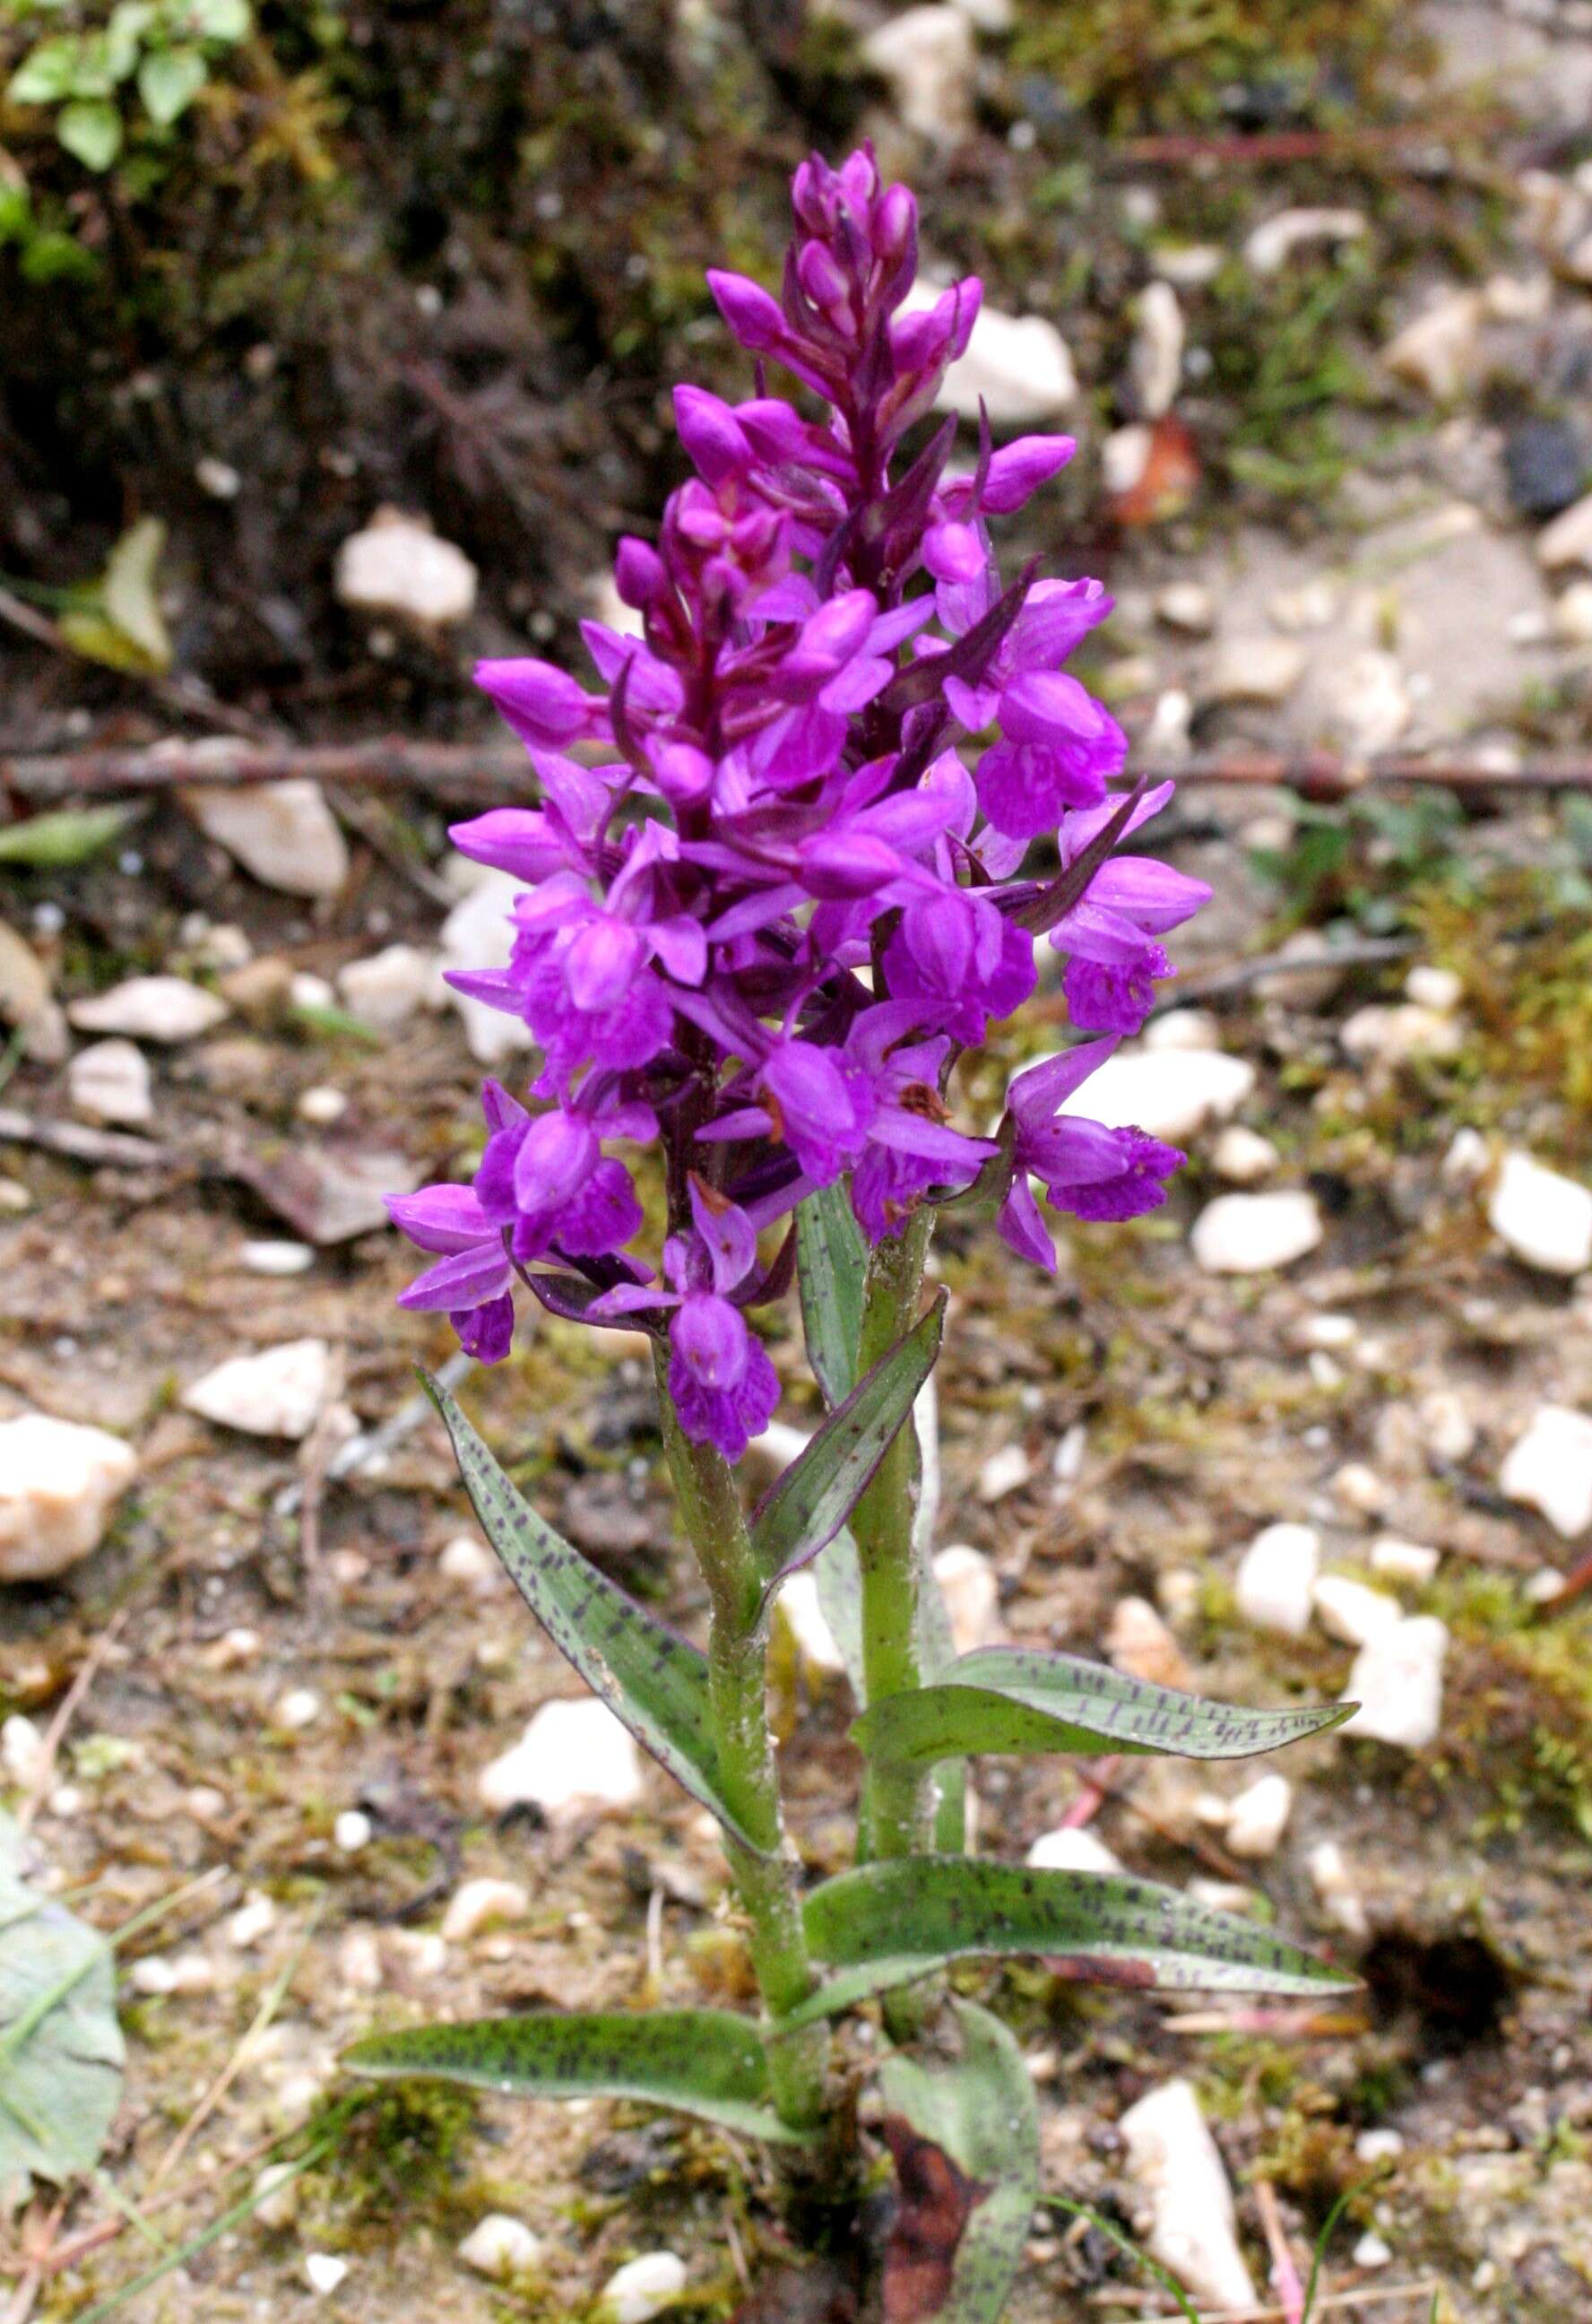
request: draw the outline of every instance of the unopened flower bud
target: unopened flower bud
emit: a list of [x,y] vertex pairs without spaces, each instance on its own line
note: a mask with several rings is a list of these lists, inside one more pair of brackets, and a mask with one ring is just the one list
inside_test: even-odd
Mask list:
[[714,486],[745,475],[755,462],[751,447],[725,401],[707,391],[688,384],[676,387],[673,399],[676,427],[683,447],[706,483]]
[[845,274],[828,247],[822,241],[811,240],[803,246],[797,263],[798,276],[810,300],[824,312],[847,308],[851,290]]
[[730,331],[744,346],[754,352],[769,353],[777,350],[786,333],[785,319],[778,302],[766,290],[747,277],[722,270],[709,270],[706,277],[710,290]]
[[649,544],[631,535],[621,539],[615,554],[614,575],[616,591],[621,602],[635,610],[643,610],[667,587],[667,571],[656,550]]

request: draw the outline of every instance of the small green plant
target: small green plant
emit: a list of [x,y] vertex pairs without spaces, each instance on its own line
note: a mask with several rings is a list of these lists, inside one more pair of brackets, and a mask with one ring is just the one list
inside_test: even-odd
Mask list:
[[39,34],[7,83],[6,95],[14,105],[52,108],[59,143],[88,170],[103,173],[116,161],[127,140],[129,96],[154,128],[166,131],[187,111],[210,78],[212,61],[246,39],[253,25],[250,0],[119,0],[107,13],[67,0],[0,0],[0,14]]

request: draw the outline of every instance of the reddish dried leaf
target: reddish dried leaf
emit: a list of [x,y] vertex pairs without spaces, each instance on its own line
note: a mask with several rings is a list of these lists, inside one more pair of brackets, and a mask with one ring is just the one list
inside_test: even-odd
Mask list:
[[886,2118],[881,2130],[897,2168],[900,2193],[884,2257],[883,2303],[886,2324],[921,2324],[941,2313],[948,2298],[956,2255],[974,2209],[990,2191],[990,2183],[968,2177],[943,2149],[915,2131],[903,2116]]
[[1147,457],[1136,482],[1107,501],[1108,513],[1120,527],[1136,528],[1164,522],[1184,510],[1199,484],[1201,472],[1198,451],[1189,428],[1174,414],[1168,414],[1150,424]]

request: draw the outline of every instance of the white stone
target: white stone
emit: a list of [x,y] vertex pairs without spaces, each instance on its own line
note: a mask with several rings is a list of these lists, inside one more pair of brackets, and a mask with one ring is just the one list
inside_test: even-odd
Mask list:
[[1280,1159],[1278,1149],[1268,1138],[1240,1124],[1231,1124],[1222,1130],[1212,1148],[1210,1158],[1215,1174],[1228,1183],[1247,1188],[1263,1182],[1276,1167]]
[[1001,1448],[981,1463],[975,1485],[979,1499],[988,1505],[993,1505],[1029,1481],[1033,1465],[1021,1443],[1011,1443]]
[[1259,635],[1224,638],[1218,645],[1201,689],[1204,698],[1212,703],[1281,704],[1292,693],[1305,670],[1306,655],[1291,639]]
[[1327,628],[1337,617],[1340,595],[1338,587],[1326,575],[1319,575],[1278,594],[1268,602],[1269,617],[1279,629],[1291,632],[1305,632]]
[[778,1601],[778,1609],[787,1626],[798,1656],[811,1670],[828,1674],[841,1674],[845,1668],[844,1657],[824,1613],[813,1569],[810,1565],[791,1575],[782,1586]]
[[181,1044],[212,1029],[230,1014],[225,1002],[188,980],[170,973],[133,977],[102,994],[69,1003],[67,1013],[71,1023],[82,1031],[121,1036],[168,1045]]
[[974,29],[993,35],[998,35],[1010,31],[1016,22],[1013,0],[950,0],[952,4]]
[[142,1051],[131,1040],[110,1038],[90,1044],[72,1056],[67,1067],[68,1096],[74,1111],[92,1121],[132,1125],[146,1124],[153,1115],[150,1066]]
[[546,1702],[530,1721],[520,1742],[482,1771],[477,1789],[483,1805],[499,1814],[516,1805],[534,1804],[552,1818],[577,1813],[589,1809],[628,1809],[641,1800],[643,1784],[640,1756],[630,1732],[599,1699]]
[[1147,767],[1182,762],[1192,752],[1192,723],[1194,708],[1192,696],[1181,686],[1164,689],[1156,697],[1154,707],[1139,738],[1139,756]]
[[97,1547],[111,1510],[133,1478],[138,1464],[133,1450],[119,1438],[101,1429],[64,1421],[42,1413],[27,1413],[0,1423],[0,1583],[49,1579],[63,1572]]
[[279,1699],[274,1711],[275,1722],[281,1728],[290,1732],[301,1731],[317,1722],[323,1707],[321,1697],[312,1689],[300,1687],[286,1691]]
[[1468,290],[1446,292],[1400,330],[1384,350],[1384,364],[1395,374],[1439,401],[1452,399],[1468,381],[1475,364],[1484,306],[1479,294]]
[[1452,1016],[1410,1001],[1393,1004],[1368,1004],[1353,1012],[1339,1028],[1339,1038],[1346,1052],[1352,1056],[1394,1066],[1419,1058],[1453,1056],[1463,1046],[1463,1029]]
[[877,26],[860,44],[863,61],[887,81],[902,124],[925,140],[942,144],[954,143],[971,127],[975,53],[972,28],[965,15],[953,5],[915,5]]
[[1257,1078],[1255,1066],[1247,1059],[1219,1051],[1126,1048],[1110,1055],[1062,1105],[1061,1112],[1099,1121],[1111,1128],[1137,1127],[1155,1138],[1181,1145],[1210,1121],[1226,1120],[1252,1095]]
[[299,2172],[290,2163],[275,2163],[265,2166],[256,2176],[253,2185],[256,2201],[253,2216],[261,2225],[272,2231],[290,2227],[297,2214],[300,2194]]
[[1261,1860],[1275,1854],[1281,1841],[1292,1810],[1294,1791],[1289,1780],[1279,1773],[1270,1773],[1258,1777],[1230,1803],[1226,1829],[1226,1843],[1232,1855],[1247,1860]]
[[1039,1836],[1028,1849],[1026,1860],[1029,1868],[1108,1876],[1121,1876],[1124,1868],[1111,1849],[1092,1832],[1085,1828],[1063,1827]]
[[1220,1024],[1212,1012],[1194,1006],[1171,1010],[1152,1018],[1146,1026],[1141,1045],[1143,1049],[1157,1053],[1167,1050],[1215,1052],[1220,1049]]
[[[936,399],[936,409],[976,422],[982,397],[992,429],[1006,430],[1041,424],[1068,409],[1077,398],[1077,379],[1066,343],[1054,324],[1040,316],[1014,317],[984,304],[980,308],[965,353],[949,366]],[[902,313],[922,311],[937,302],[943,286],[921,281],[903,303]]]
[[1364,236],[1368,226],[1364,213],[1346,208],[1299,207],[1288,208],[1269,217],[1251,230],[1244,244],[1244,258],[1251,272],[1265,276],[1279,272],[1297,250],[1312,243],[1340,244]]
[[294,1010],[312,1012],[335,1009],[336,1003],[336,990],[328,980],[311,971],[297,970],[290,974],[288,989],[288,1002]]
[[1378,2269],[1388,2264],[1394,2256],[1393,2248],[1383,2236],[1369,2229],[1360,2236],[1352,2249],[1351,2261],[1356,2267],[1368,2271]]
[[1528,1154],[1515,1148],[1505,1153],[1486,1205],[1488,1222],[1514,1256],[1539,1271],[1562,1276],[1577,1275],[1592,1266],[1592,1193],[1584,1185],[1548,1167]]
[[1357,2159],[1368,2164],[1394,2159],[1404,2152],[1405,2141],[1402,2134],[1392,2128],[1371,2128],[1357,2134],[1355,2142],[1355,2152]]
[[351,1855],[359,1853],[369,1845],[373,1836],[373,1827],[371,1817],[362,1810],[349,1809],[339,1812],[334,1823],[333,1835],[334,1843],[339,1852]]
[[339,2288],[349,2273],[349,2262],[336,2255],[311,2252],[305,2255],[303,2265],[305,2277],[309,2287],[317,2296],[328,2296]]
[[338,601],[354,611],[403,619],[427,629],[441,629],[466,621],[475,607],[478,576],[473,563],[456,546],[438,537],[425,521],[390,507],[378,510],[365,529],[345,540],[337,553],[335,585]]
[[687,2272],[685,2262],[670,2251],[656,2251],[640,2255],[619,2268],[604,2285],[600,2299],[612,2324],[647,2324],[678,2299],[686,2287]]
[[327,1342],[308,1337],[228,1360],[189,1386],[180,1397],[183,1407],[217,1424],[257,1435],[300,1441],[314,1426],[326,1402],[330,1377],[330,1351]]
[[135,1992],[152,1997],[168,1997],[176,1992],[178,1980],[175,1969],[168,1958],[161,1955],[151,1955],[136,1960],[128,1972],[128,1981]]
[[1315,1196],[1300,1189],[1259,1194],[1232,1194],[1216,1197],[1201,1214],[1192,1230],[1191,1245],[1197,1263],[1210,1273],[1245,1275],[1288,1266],[1317,1247],[1324,1232]]
[[245,1241],[239,1249],[239,1262],[247,1271],[267,1277],[282,1278],[294,1277],[308,1272],[314,1263],[315,1252],[311,1246],[286,1239],[262,1239]]
[[506,2214],[493,2213],[484,2217],[457,2247],[457,2256],[468,2268],[490,2279],[501,2281],[535,2268],[542,2253],[540,2240],[525,2223]]
[[[1365,1462],[1348,1462],[1335,1471],[1331,1480],[1333,1494],[1344,1507],[1361,1516],[1378,1516],[1386,1505],[1389,1491],[1385,1480]],[[1375,1369],[1385,1354],[1381,1343],[1367,1340],[1358,1347],[1357,1360],[1363,1369]]]
[[309,898],[330,898],[341,891],[349,872],[349,853],[344,835],[318,785],[308,779],[295,779],[271,784],[185,787],[179,794],[181,804],[206,836],[225,852],[260,883],[278,892]]
[[1367,1915],[1341,1844],[1334,1840],[1326,1840],[1312,1847],[1308,1858],[1308,1868],[1314,1892],[1331,1920],[1350,1935],[1362,1939],[1368,1932]]
[[1347,656],[1332,670],[1330,711],[1332,726],[1350,751],[1371,755],[1387,750],[1403,735],[1411,720],[1413,706],[1397,658],[1382,649],[1369,648]]
[[413,945],[399,942],[363,960],[350,963],[338,972],[336,984],[348,1010],[380,1031],[395,1031],[402,1028],[434,995],[437,981],[435,960],[431,954]]
[[1420,964],[1410,971],[1404,981],[1404,992],[1409,1001],[1426,1009],[1449,1013],[1459,1007],[1464,996],[1464,982],[1456,972],[1430,964]]
[[220,501],[229,501],[236,498],[241,490],[243,479],[238,470],[230,464],[213,455],[203,455],[196,461],[194,470],[195,480],[208,495]]
[[1150,2091],[1123,2116],[1118,2126],[1127,2144],[1129,2169],[1145,2193],[1151,2216],[1146,2247],[1195,2298],[1219,2308],[1247,2309],[1255,2303],[1255,2290],[1236,2238],[1234,2201],[1224,2163],[1202,2116],[1192,2083],[1178,2078]]
[[1163,244],[1155,251],[1152,261],[1156,273],[1178,289],[1190,291],[1206,287],[1220,272],[1227,255],[1219,244],[1193,243]]
[[1456,1132],[1440,1165],[1440,1176],[1446,1183],[1457,1185],[1473,1185],[1485,1176],[1490,1165],[1491,1157],[1486,1139],[1474,1127],[1465,1126]]
[[1560,512],[1536,536],[1535,553],[1540,564],[1550,572],[1575,566],[1592,564],[1592,493],[1588,493]]
[[1237,1573],[1235,1591],[1239,1613],[1256,1627],[1293,1637],[1303,1637],[1309,1627],[1321,1555],[1321,1537],[1312,1527],[1298,1523],[1280,1522],[1265,1527],[1248,1545]]
[[939,1551],[933,1559],[933,1569],[945,1602],[956,1653],[966,1654],[990,1643],[998,1634],[998,1588],[993,1566],[984,1554],[970,1545],[955,1544]]
[[450,1898],[441,1925],[441,1933],[448,1942],[466,1942],[485,1929],[503,1922],[524,1919],[530,1909],[529,1894],[520,1883],[502,1878],[480,1877],[464,1883]]
[[1129,355],[1129,377],[1136,406],[1142,418],[1152,420],[1164,417],[1173,407],[1181,383],[1185,337],[1184,320],[1175,289],[1165,280],[1154,280],[1146,286],[1137,301],[1137,327]]
[[1434,1616],[1403,1618],[1368,1639],[1357,1655],[1346,1688],[1346,1699],[1357,1700],[1360,1707],[1339,1732],[1348,1735],[1371,1737],[1411,1750],[1423,1750],[1437,1739],[1441,1722],[1442,1674],[1449,1637],[1446,1626]]
[[30,1787],[42,1761],[42,1736],[35,1722],[23,1714],[13,1712],[0,1726],[0,1766],[12,1783]]
[[447,1542],[437,1557],[438,1572],[447,1579],[463,1583],[472,1594],[483,1596],[496,1593],[506,1580],[501,1563],[488,1546],[473,1536],[458,1536]]
[[1398,1601],[1385,1593],[1345,1575],[1330,1573],[1319,1577],[1311,1592],[1314,1610],[1322,1626],[1331,1637],[1348,1645],[1361,1646],[1400,1624],[1403,1618]]
[[1214,626],[1217,610],[1214,593],[1202,583],[1192,580],[1172,583],[1158,592],[1155,600],[1155,614],[1168,626],[1192,635],[1207,635]]
[[[489,870],[447,915],[439,935],[442,970],[499,968],[507,964],[515,937],[510,913],[515,898],[527,892],[522,884],[505,871]],[[522,1020],[446,987],[449,1002],[461,1016],[470,1053],[479,1062],[490,1065],[530,1046],[530,1034]]]
[[1551,613],[1551,626],[1554,634],[1564,643],[1577,645],[1592,644],[1592,580],[1579,580],[1571,584],[1555,602]]
[[1488,318],[1504,323],[1543,321],[1551,309],[1553,290],[1552,279],[1545,271],[1524,276],[1498,274],[1489,278],[1482,287],[1482,296]]
[[1562,1536],[1574,1539],[1592,1526],[1592,1417],[1571,1407],[1546,1403],[1537,1408],[1525,1433],[1515,1442],[1499,1471],[1499,1488],[1512,1500],[1538,1510]]
[[327,1127],[340,1120],[348,1109],[349,1101],[345,1092],[329,1085],[314,1085],[300,1093],[295,1109],[300,1119],[313,1126]]
[[248,1894],[243,1905],[231,1915],[226,1924],[227,1941],[237,1950],[248,1950],[257,1944],[275,1928],[277,1917],[275,1904],[263,1892],[253,1891]]
[[1151,428],[1141,423],[1132,423],[1111,431],[1102,441],[1100,447],[1101,481],[1108,496],[1114,499],[1132,492],[1145,475],[1155,445]]
[[1440,1564],[1440,1553],[1437,1548],[1384,1535],[1373,1544],[1369,1558],[1373,1570],[1393,1580],[1423,1585],[1433,1579]]
[[1451,1464],[1465,1461],[1475,1448],[1477,1433],[1463,1399],[1457,1391],[1439,1388],[1422,1397],[1417,1407],[1417,1419],[1427,1451],[1433,1458]]

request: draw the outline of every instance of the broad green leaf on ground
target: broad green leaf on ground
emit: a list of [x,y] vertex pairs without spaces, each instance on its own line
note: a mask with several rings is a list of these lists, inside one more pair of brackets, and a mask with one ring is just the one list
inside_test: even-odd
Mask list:
[[945,1300],[943,1293],[931,1309],[870,1370],[838,1406],[765,1498],[752,1518],[750,1533],[758,1571],[768,1589],[813,1558],[840,1531],[904,1423],[940,1351]]
[[0,1818],[0,2195],[23,2195],[35,2177],[59,2185],[96,2167],[120,2098],[124,2050],[117,2021],[112,1953],[104,1938],[58,1902],[32,1891],[21,1878],[11,1841],[15,1830]]
[[1109,1666],[1068,1656],[1013,1648],[986,1648],[956,1659],[937,1684],[892,1697],[870,1708],[852,1727],[852,1738],[872,1757],[905,1765],[980,1753],[1088,1753],[1164,1754],[1199,1759],[1233,1758],[1267,1752],[1339,1725],[1353,1712],[1350,1703],[1253,1711],[1208,1702],[1120,1674]]
[[883,2302],[890,2324],[998,2324],[1028,2235],[1040,2190],[1039,2126],[1032,2084],[1017,2043],[998,2019],[971,2001],[952,2000],[962,2043],[955,2060],[894,2052],[881,2065],[882,2134],[897,2167],[899,2204],[883,2256]]
[[791,2138],[768,2103],[766,2055],[755,2024],[731,2013],[707,2009],[623,2014],[546,2012],[462,2024],[428,2025],[365,2039],[345,2053],[345,2063],[359,2073],[391,2079],[432,2076],[511,2096],[545,2098],[624,2097],[668,2106],[764,2139]]
[[78,593],[78,603],[61,614],[58,626],[64,641],[76,651],[116,669],[142,674],[163,675],[170,669],[174,652],[159,601],[158,570],[167,532],[160,519],[145,518],[133,524],[115,543],[100,580]]
[[167,127],[175,122],[192,102],[209,77],[204,54],[195,46],[177,46],[151,51],[144,56],[138,69],[137,85],[145,110],[157,124]]
[[61,145],[86,167],[98,173],[109,168],[122,149],[124,134],[121,115],[113,100],[97,97],[72,101],[62,107],[56,119],[56,133]]
[[0,862],[20,863],[34,869],[67,869],[87,861],[111,843],[143,811],[136,806],[108,804],[104,806],[50,811],[0,827]]
[[419,1376],[449,1433],[465,1484],[486,1536],[528,1606],[570,1663],[649,1752],[747,1846],[754,1846],[720,1795],[709,1716],[706,1661],[699,1651],[642,1609],[550,1527],[521,1497],[446,1389],[423,1370]]
[[841,1969],[883,1972],[881,1988],[962,1956],[1036,1953],[1079,1980],[1179,1989],[1237,1990],[1314,1997],[1355,1987],[1357,1980],[1247,1921],[1199,1906],[1173,1890],[1136,1879],[1014,1867],[944,1856],[879,1861],[836,1877],[808,1895],[804,1908],[808,1942],[819,1960]]
[[855,1385],[867,1265],[867,1246],[854,1215],[846,1185],[840,1180],[804,1199],[796,1209],[797,1250],[800,1297],[808,1360],[831,1409],[842,1403]]

